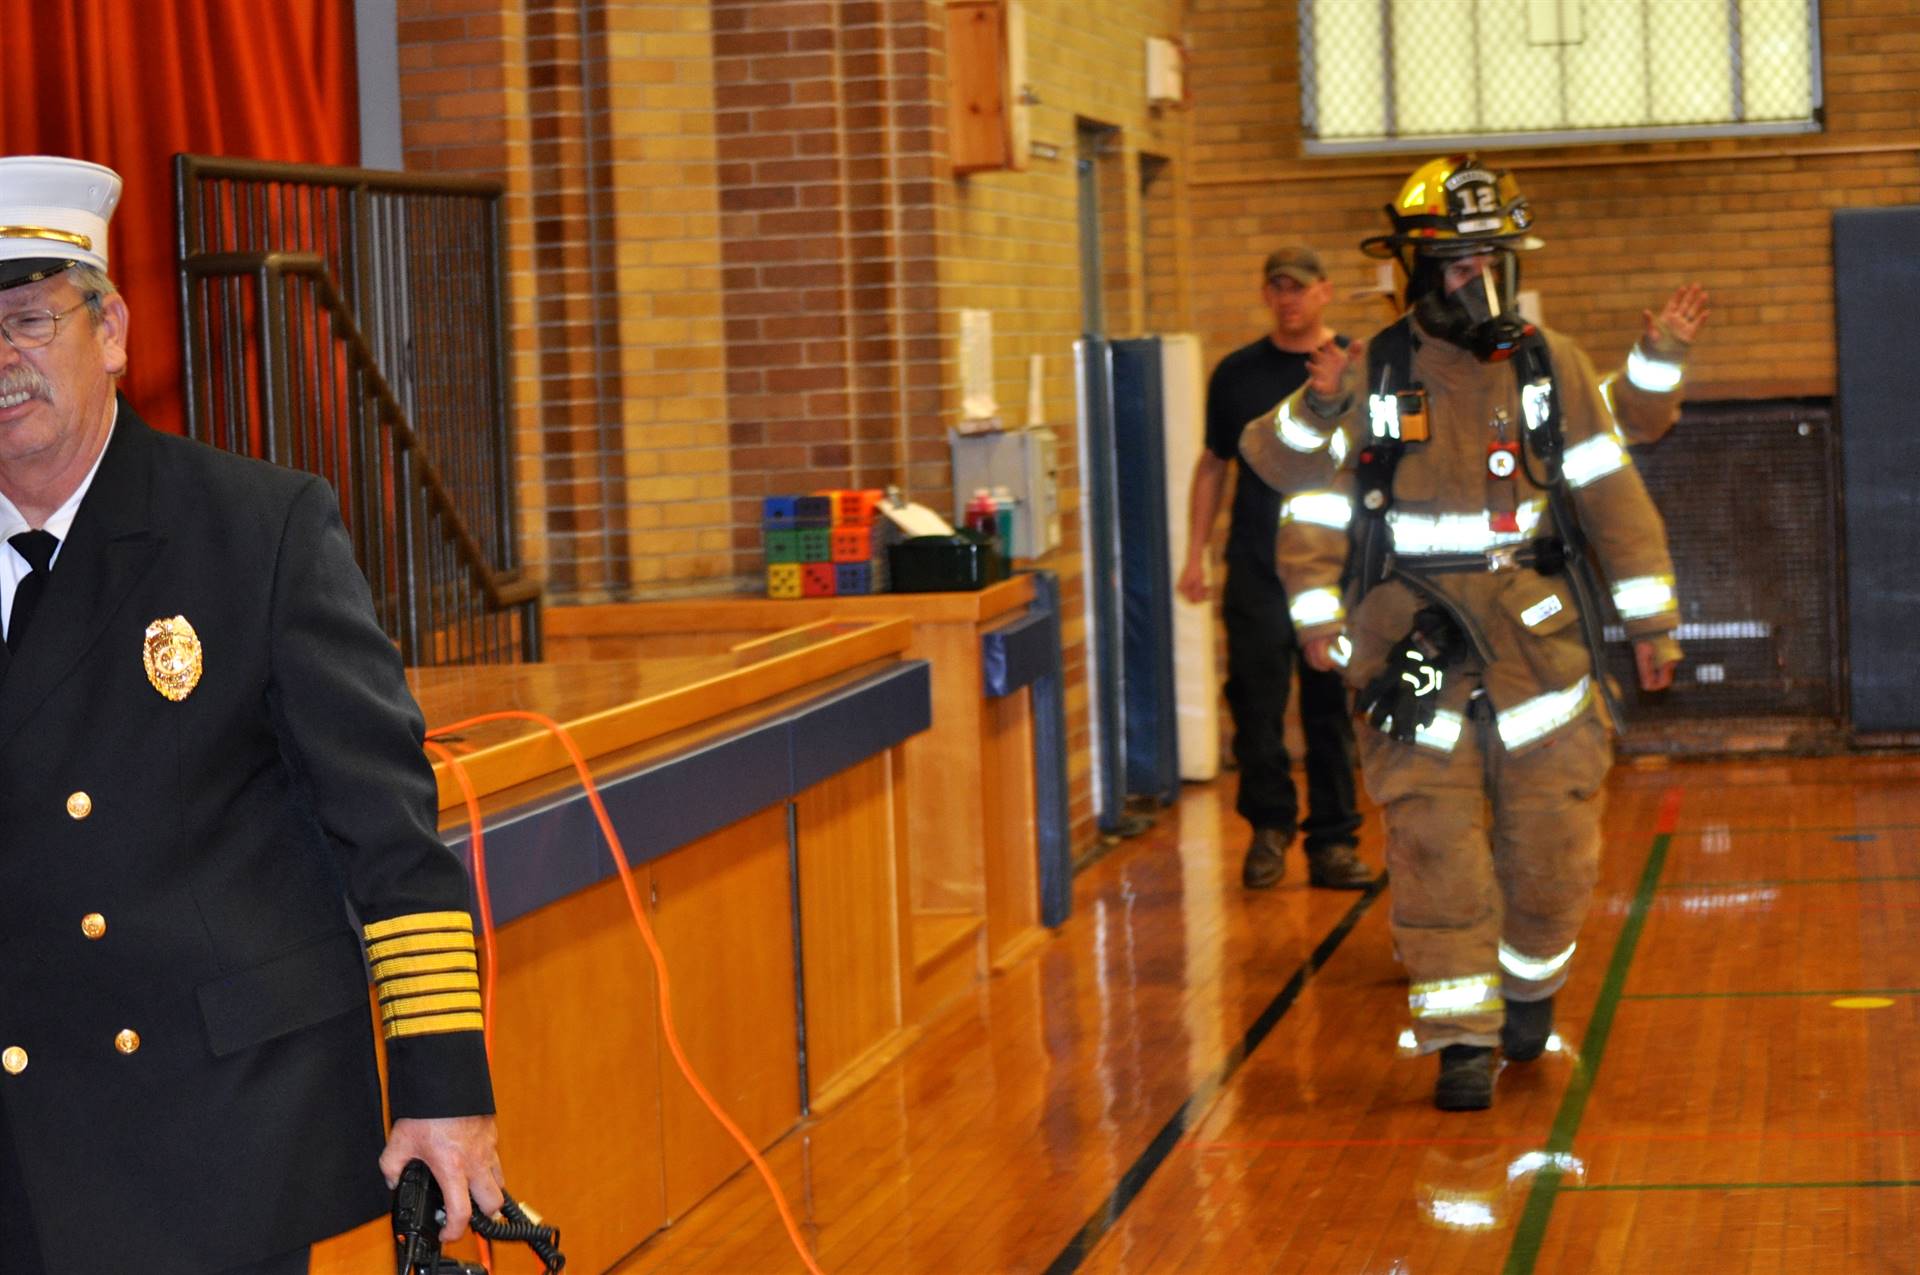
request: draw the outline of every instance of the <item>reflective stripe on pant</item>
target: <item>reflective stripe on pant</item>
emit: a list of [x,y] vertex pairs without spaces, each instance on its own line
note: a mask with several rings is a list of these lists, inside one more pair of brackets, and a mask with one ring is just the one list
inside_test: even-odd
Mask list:
[[1505,751],[1490,720],[1470,715],[1451,754],[1394,742],[1370,727],[1362,727],[1362,763],[1369,794],[1386,812],[1394,942],[1410,977],[1415,1036],[1422,1053],[1455,1043],[1495,1045],[1503,1013],[1498,999],[1448,991],[1473,984],[1496,985],[1507,1000],[1536,1000],[1553,993],[1567,979],[1570,953],[1586,915],[1597,875],[1604,778],[1611,763],[1611,743],[1597,713],[1590,710],[1561,730],[1513,755]]

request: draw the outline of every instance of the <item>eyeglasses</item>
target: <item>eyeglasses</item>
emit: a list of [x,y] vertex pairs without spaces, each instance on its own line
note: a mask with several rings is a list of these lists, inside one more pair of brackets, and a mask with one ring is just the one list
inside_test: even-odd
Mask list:
[[45,347],[56,339],[62,321],[76,311],[96,303],[97,297],[90,295],[62,312],[43,310],[26,311],[0,317],[0,334],[16,349],[23,350]]

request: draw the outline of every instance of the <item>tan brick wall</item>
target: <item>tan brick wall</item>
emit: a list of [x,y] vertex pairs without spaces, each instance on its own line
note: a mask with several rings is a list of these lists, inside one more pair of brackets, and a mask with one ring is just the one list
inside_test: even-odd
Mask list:
[[707,4],[676,0],[401,0],[399,30],[404,141],[409,168],[497,176],[505,183],[515,442],[527,560],[543,568],[557,600],[590,600],[699,587],[728,572],[728,491],[711,36]]
[[[1712,290],[1714,314],[1691,373],[1696,397],[1756,398],[1833,393],[1835,372],[1830,231],[1832,209],[1920,202],[1920,34],[1910,4],[1868,0],[1822,0],[1821,34],[1827,127],[1806,136],[1508,150],[1490,155],[1513,170],[1534,203],[1545,248],[1526,259],[1525,285],[1540,289],[1547,322],[1576,336],[1601,364],[1622,358],[1648,308],[1685,280],[1701,280]],[[1302,157],[1295,0],[1191,0],[1188,29],[1198,90],[1190,168],[1196,320],[1212,360],[1264,327],[1255,278],[1260,255],[1280,240],[1304,240],[1321,249],[1342,295],[1372,282],[1373,264],[1357,252],[1358,240],[1385,227],[1380,209],[1420,157]],[[1364,333],[1382,321],[1377,302],[1343,300],[1329,315],[1338,326]]]

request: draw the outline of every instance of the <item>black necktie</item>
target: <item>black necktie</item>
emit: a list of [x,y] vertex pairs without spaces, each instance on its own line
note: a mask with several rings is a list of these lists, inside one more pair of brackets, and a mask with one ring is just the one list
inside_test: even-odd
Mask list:
[[26,628],[46,586],[52,559],[60,543],[57,538],[45,530],[36,529],[16,534],[9,538],[9,544],[30,564],[32,571],[18,582],[13,601],[6,638],[6,646],[10,653],[17,651]]

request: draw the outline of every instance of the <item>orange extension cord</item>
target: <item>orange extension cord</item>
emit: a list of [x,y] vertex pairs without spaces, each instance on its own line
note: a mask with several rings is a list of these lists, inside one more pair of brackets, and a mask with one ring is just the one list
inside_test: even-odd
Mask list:
[[[549,731],[566,749],[591,805],[620,878],[627,902],[658,976],[662,1030],[677,1067],[697,1095],[733,1140],[743,1149],[767,1187],[790,1240],[810,1275],[825,1275],[808,1250],[784,1194],[763,1157],[698,1078],[679,1041],[672,1014],[670,981],[666,962],[640,900],[622,842],[616,833],[584,756],[570,732],[558,722],[542,714],[516,709],[481,714],[438,729],[442,737],[491,722],[514,720],[532,722]],[[490,1055],[495,976],[494,927],[485,867],[483,821],[476,791],[463,761],[436,739],[426,740],[427,749],[450,764],[466,804],[470,825],[472,865],[480,917],[485,965],[483,996],[485,1042]]]

